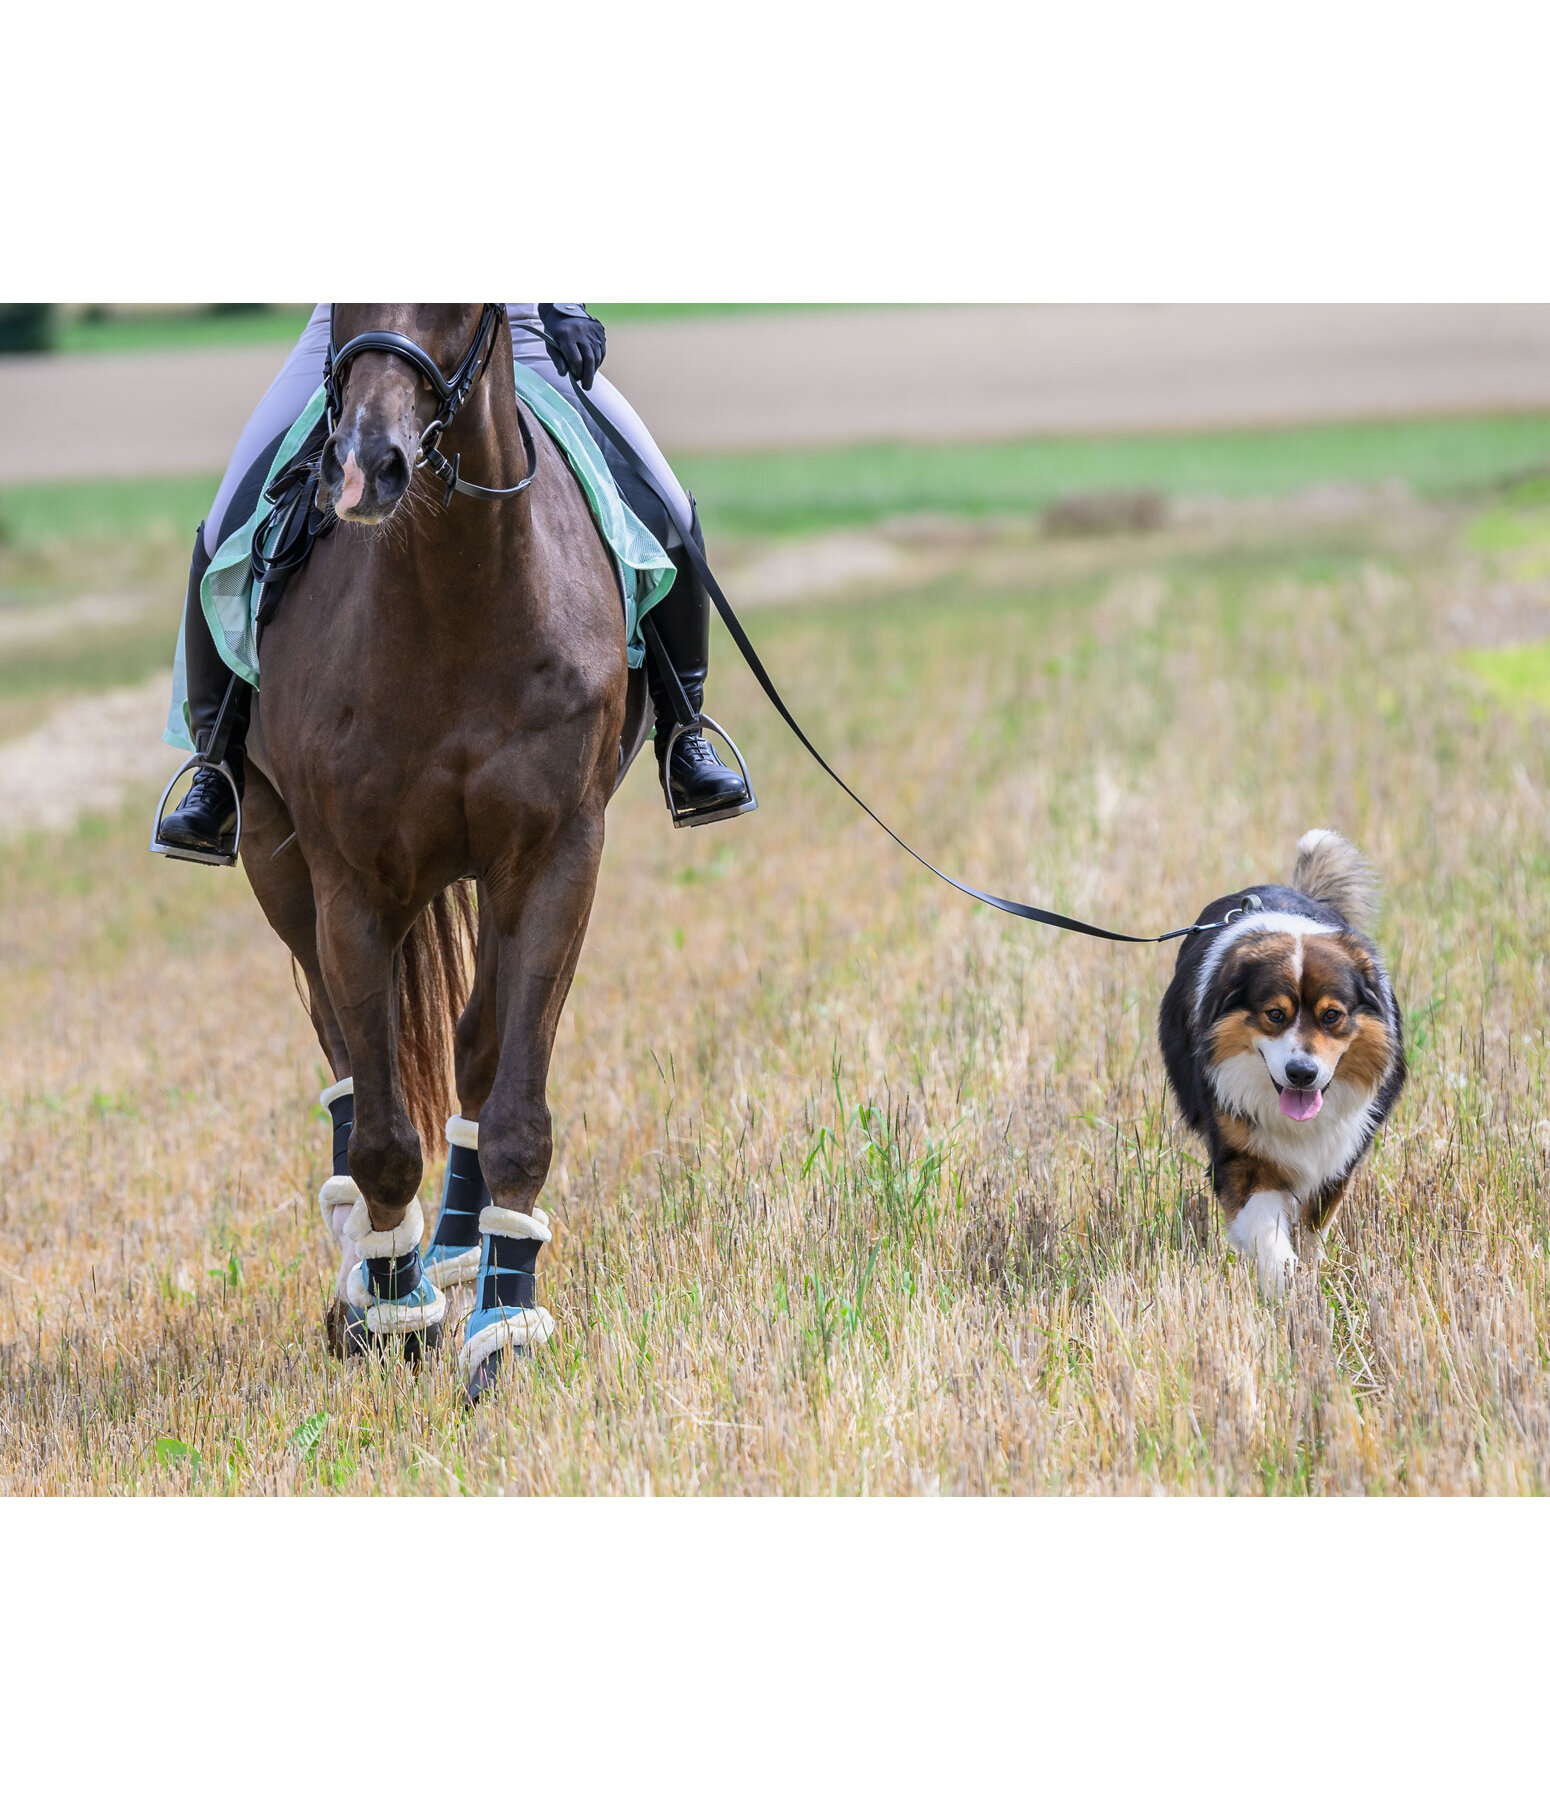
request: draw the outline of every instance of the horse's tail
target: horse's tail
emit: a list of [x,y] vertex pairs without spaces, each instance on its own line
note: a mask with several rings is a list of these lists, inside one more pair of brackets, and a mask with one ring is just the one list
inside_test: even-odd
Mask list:
[[473,885],[460,881],[445,889],[421,914],[405,939],[399,961],[398,1057],[405,1107],[428,1156],[436,1154],[442,1142],[446,1118],[457,1110],[452,1061],[454,1027],[470,995],[476,922]]

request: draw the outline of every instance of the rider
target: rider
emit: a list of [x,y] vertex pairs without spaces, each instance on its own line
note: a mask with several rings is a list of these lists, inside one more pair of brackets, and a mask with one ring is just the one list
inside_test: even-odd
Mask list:
[[[698,726],[708,661],[710,600],[684,544],[688,538],[704,552],[695,506],[632,407],[599,371],[606,352],[605,327],[580,304],[510,303],[507,307],[514,357],[569,399],[572,378],[646,466],[671,505],[666,508],[584,415],[629,503],[661,540],[677,572],[672,586],[650,615],[661,652],[669,662],[697,723],[677,736],[668,759],[669,722],[676,716],[671,689],[654,653],[646,658],[648,684],[657,720],[656,750],[661,782],[671,809],[684,824],[707,824],[752,808],[753,798],[741,773],[724,764]],[[232,675],[215,646],[200,602],[200,584],[221,541],[254,511],[278,445],[322,383],[332,324],[329,305],[316,306],[299,341],[247,424],[195,543],[185,606],[184,641],[189,711],[196,750],[209,751]],[[228,852],[237,823],[231,787],[216,767],[201,767],[183,804],[163,820],[157,837],[162,844],[208,853]],[[240,795],[243,783],[242,747],[251,692],[239,685],[225,755]]]

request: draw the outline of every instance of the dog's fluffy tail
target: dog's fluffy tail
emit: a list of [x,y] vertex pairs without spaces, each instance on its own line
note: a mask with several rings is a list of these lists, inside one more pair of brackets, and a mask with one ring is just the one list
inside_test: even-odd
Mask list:
[[1292,888],[1337,911],[1357,930],[1368,931],[1377,918],[1379,902],[1378,882],[1370,866],[1355,847],[1333,830],[1317,828],[1306,831],[1298,843],[1296,862],[1291,881]]

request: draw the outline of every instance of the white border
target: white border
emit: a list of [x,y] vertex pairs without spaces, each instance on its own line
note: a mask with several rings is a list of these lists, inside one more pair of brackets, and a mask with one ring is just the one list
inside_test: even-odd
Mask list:
[[[478,1578],[474,1548],[513,1527],[544,1547],[523,1566],[519,1630],[533,1645],[519,1678],[540,1697],[509,1750],[522,1779],[584,1793],[668,1787],[676,1794],[856,1793],[1117,1792],[1306,1792],[1311,1767],[1334,1793],[1518,1792],[1542,1762],[1537,1638],[1550,1598],[1545,1508],[1532,1502],[677,1502],[16,1502],[5,1507],[8,1621],[0,1673],[11,1721],[6,1764],[41,1793],[118,1791],[127,1769],[173,1794],[216,1780],[223,1792],[273,1794],[276,1768],[322,1794],[371,1766],[370,1620],[350,1544],[399,1544],[407,1568],[466,1544],[474,1557],[464,1598],[416,1666],[411,1714],[382,1714],[395,1780],[450,1787],[492,1777],[511,1725],[498,1712],[505,1664],[470,1687],[466,1652]],[[474,1768],[458,1761],[435,1722],[452,1716]],[[481,1752],[480,1698],[496,1708]]]
[[592,0],[582,11],[499,7],[468,15],[386,0],[355,9],[276,0],[260,12],[152,0],[86,14],[32,5],[6,22],[6,298],[209,299],[468,290],[579,293],[592,300],[1515,300],[1550,298],[1550,234],[1543,230],[1545,12],[1510,0],[1478,0],[1466,10],[1411,0],[1315,0],[1248,7],[1239,0],[1111,0],[1101,6],[801,0],[766,9],[699,0]]

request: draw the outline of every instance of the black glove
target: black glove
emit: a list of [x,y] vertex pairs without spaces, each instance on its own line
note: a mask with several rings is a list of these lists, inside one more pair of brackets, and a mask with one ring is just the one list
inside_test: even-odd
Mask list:
[[579,305],[543,303],[538,306],[540,321],[549,337],[556,341],[548,347],[551,360],[560,373],[574,377],[583,389],[589,389],[606,353],[606,335],[603,325]]

